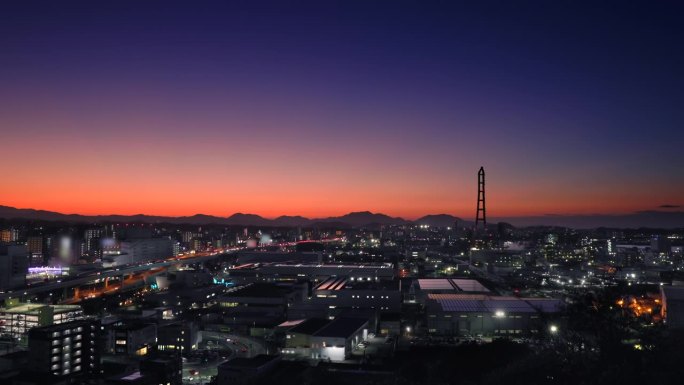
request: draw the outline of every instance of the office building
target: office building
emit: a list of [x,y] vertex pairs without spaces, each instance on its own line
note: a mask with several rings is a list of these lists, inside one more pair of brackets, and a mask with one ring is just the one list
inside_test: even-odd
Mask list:
[[43,266],[44,264],[43,243],[44,241],[42,236],[29,236],[27,239],[27,250],[29,254],[29,262],[30,266],[35,267]]

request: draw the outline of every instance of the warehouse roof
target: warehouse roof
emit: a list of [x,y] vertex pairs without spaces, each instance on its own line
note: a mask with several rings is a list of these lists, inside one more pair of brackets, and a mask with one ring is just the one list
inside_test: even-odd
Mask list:
[[313,335],[320,337],[328,337],[347,338],[356,332],[366,324],[369,320],[362,318],[353,318],[341,317],[332,321],[327,325],[318,331]]
[[499,296],[478,295],[466,294],[429,294],[428,299],[438,303],[443,311],[448,312],[498,312],[500,311],[510,313],[534,313],[539,312],[550,313],[560,311],[562,303],[560,300],[548,298],[523,298]]

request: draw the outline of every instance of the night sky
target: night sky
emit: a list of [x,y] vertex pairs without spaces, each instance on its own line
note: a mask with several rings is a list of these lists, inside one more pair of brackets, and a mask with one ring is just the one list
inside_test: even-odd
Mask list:
[[684,203],[684,9],[681,1],[537,1],[468,2],[339,1],[286,2],[168,1],[4,1],[0,3],[0,145],[3,162],[0,193],[0,205],[89,214],[147,214],[172,215],[254,213],[270,217],[281,215],[329,216],[365,209],[408,218],[434,213],[448,213],[470,218],[475,210],[478,168],[486,167],[489,216],[606,213],[624,213]]

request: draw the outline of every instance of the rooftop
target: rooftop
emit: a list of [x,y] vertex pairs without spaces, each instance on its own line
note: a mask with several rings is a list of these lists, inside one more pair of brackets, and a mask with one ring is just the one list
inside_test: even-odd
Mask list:
[[67,312],[72,311],[81,310],[81,306],[77,305],[51,305],[31,303],[25,303],[17,306],[6,308],[0,309],[0,312],[10,313],[29,314],[38,314],[43,308],[51,307],[55,313]]
[[315,336],[324,337],[330,337],[347,338],[364,326],[369,320],[362,318],[353,318],[341,317],[332,321],[327,325],[314,333]]
[[330,321],[326,319],[316,318],[310,318],[298,324],[291,329],[290,328],[290,332],[294,333],[298,333],[311,335],[315,333],[330,323]]
[[562,304],[561,300],[549,298],[524,298],[500,296],[479,295],[465,294],[429,294],[428,299],[434,301],[440,305],[442,310],[448,312],[486,312],[531,313],[541,312],[548,313],[556,312],[560,310]]
[[478,281],[473,279],[459,279],[446,278],[442,279],[417,279],[420,290],[427,291],[449,291],[451,290],[463,292],[481,292],[486,293],[491,291]]
[[399,290],[399,281],[377,281],[373,280],[369,281],[359,279],[355,280],[346,276],[334,276],[336,277],[331,277],[325,280],[315,287],[314,291],[325,290],[331,291],[348,290]]
[[264,298],[281,297],[290,293],[294,290],[292,286],[286,286],[268,283],[255,283],[243,287],[224,295],[224,297],[260,297]]

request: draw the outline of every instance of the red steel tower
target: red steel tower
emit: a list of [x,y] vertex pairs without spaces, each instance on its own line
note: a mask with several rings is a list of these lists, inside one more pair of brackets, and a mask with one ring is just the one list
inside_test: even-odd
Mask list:
[[476,232],[479,227],[481,221],[484,229],[486,229],[486,217],[485,194],[485,172],[483,167],[480,167],[478,174],[478,195],[476,216],[475,227]]

